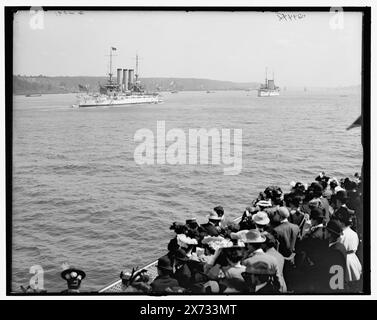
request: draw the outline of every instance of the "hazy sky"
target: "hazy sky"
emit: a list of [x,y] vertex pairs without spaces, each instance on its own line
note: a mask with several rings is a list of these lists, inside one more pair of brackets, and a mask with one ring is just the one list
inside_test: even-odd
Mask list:
[[42,30],[30,27],[30,19],[35,18],[30,12],[25,11],[16,13],[14,23],[14,74],[37,75],[75,75],[104,76],[108,71],[108,56],[110,45],[117,48],[113,66],[127,68],[134,66],[136,52],[140,57],[140,77],[189,77],[246,82],[263,82],[265,75],[265,66],[274,71],[277,85],[284,86],[345,86],[359,84],[361,75],[361,45],[362,17],[361,13],[344,13],[344,28],[333,30],[329,22],[333,15],[329,13],[303,12],[304,17],[290,20],[281,19],[275,12],[150,12],[146,11],[122,12],[103,11],[96,12],[84,11],[80,14],[61,14],[50,12],[44,14]]

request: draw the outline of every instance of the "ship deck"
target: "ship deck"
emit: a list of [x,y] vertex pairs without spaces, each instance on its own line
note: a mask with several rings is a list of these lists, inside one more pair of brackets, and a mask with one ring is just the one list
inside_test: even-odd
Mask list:
[[[120,278],[119,280],[115,281],[110,284],[109,284],[98,291],[100,293],[119,293],[123,292],[122,282]],[[139,269],[143,269],[147,270],[147,273],[149,277],[149,282],[151,282],[156,278],[158,274],[157,272],[157,268],[156,268],[158,260],[156,260],[151,263]],[[231,221],[235,223],[241,220],[242,216],[241,216]]]

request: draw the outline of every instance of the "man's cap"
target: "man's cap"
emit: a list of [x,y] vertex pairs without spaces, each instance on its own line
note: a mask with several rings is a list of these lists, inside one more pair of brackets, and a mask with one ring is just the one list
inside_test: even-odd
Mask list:
[[290,215],[289,211],[286,207],[282,206],[280,206],[277,210],[278,214],[283,218],[288,218]]
[[196,218],[188,218],[190,219],[186,219],[186,224],[194,224],[198,225]]

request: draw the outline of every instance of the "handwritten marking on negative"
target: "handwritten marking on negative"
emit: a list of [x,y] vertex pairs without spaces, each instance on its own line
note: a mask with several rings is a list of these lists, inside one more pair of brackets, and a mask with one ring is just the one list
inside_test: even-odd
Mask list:
[[297,21],[302,19],[306,17],[306,15],[302,13],[290,13],[278,12],[276,14],[279,19],[279,21]]

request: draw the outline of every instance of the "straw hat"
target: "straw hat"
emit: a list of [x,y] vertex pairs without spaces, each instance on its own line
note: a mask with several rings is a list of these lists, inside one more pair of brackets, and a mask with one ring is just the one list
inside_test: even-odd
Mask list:
[[244,243],[261,243],[265,242],[266,238],[265,236],[261,234],[259,230],[255,229],[250,229],[252,230],[243,230],[236,233],[231,233],[231,235],[230,235],[232,239],[238,239],[242,241]]
[[275,275],[277,271],[276,269],[273,265],[263,261],[258,261],[254,263],[247,265],[246,268],[245,272],[250,274],[261,275]]
[[218,213],[213,211],[213,212],[210,213],[208,217],[209,220],[222,220],[222,217],[219,216]]
[[220,248],[228,247],[233,245],[232,241],[223,237],[219,236],[208,236],[204,237],[201,243],[203,244],[201,245],[207,245],[212,248],[216,250]]
[[250,231],[248,230],[240,230],[242,231],[235,232],[231,232],[230,235],[231,239],[235,239],[240,240],[245,239],[245,234]]
[[259,211],[259,212],[253,215],[252,218],[252,219],[256,224],[261,225],[265,225],[269,224],[270,220],[267,213],[263,211]]
[[177,242],[179,246],[184,247],[188,247],[190,245],[197,245],[198,243],[199,242],[195,239],[189,237],[184,234],[178,234],[177,237]]
[[337,194],[338,191],[343,191],[341,190],[345,191],[345,189],[344,189],[340,186],[339,185],[335,187],[334,190]]
[[260,207],[261,208],[273,207],[272,206],[272,204],[270,199],[268,200],[262,200],[258,201],[256,205]]

